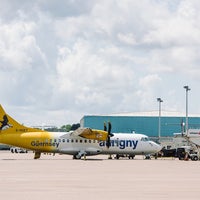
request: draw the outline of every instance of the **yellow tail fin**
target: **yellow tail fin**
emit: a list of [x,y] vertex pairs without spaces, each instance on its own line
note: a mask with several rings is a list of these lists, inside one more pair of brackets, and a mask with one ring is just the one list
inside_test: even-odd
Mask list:
[[[25,125],[20,124],[7,114],[6,113],[0,104],[0,134],[5,133],[14,133],[31,132],[36,132],[39,130],[37,129],[36,129],[24,126]],[[41,129],[40,132],[42,132]]]

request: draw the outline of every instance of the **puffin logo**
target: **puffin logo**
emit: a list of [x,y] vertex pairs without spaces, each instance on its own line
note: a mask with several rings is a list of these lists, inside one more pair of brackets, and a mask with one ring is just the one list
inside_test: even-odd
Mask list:
[[13,126],[8,123],[9,122],[7,117],[5,114],[3,117],[3,121],[0,121],[1,125],[0,127],[0,131],[3,130],[5,130]]

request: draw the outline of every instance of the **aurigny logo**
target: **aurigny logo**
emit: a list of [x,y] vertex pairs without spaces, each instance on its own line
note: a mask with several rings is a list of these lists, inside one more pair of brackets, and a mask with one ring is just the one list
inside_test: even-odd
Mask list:
[[[136,149],[138,142],[138,140],[111,140],[110,143],[110,147],[119,147],[119,149],[125,149],[127,147],[133,147],[131,148]],[[99,146],[103,147],[106,146],[106,142],[105,141],[101,141],[99,144]]]
[[1,124],[0,129],[1,130],[5,130],[9,128],[10,127],[11,127],[13,126],[7,123],[9,122],[7,117],[5,114],[3,117],[3,121],[0,121]]

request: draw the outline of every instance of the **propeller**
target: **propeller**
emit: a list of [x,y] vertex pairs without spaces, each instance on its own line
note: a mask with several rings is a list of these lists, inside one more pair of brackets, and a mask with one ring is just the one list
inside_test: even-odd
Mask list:
[[104,131],[107,131],[106,121],[105,123],[104,121]]
[[108,149],[110,146],[110,137],[114,136],[111,132],[112,126],[110,122],[108,122],[108,132],[107,129],[106,122],[104,122],[104,131],[107,131],[108,133],[108,135],[106,141],[106,145]]

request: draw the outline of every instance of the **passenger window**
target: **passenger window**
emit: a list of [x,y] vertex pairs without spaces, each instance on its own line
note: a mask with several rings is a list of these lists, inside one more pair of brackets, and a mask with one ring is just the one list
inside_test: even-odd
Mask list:
[[67,143],[71,142],[69,141],[71,140],[67,139]]
[[74,141],[72,138],[71,140],[72,144]]
[[65,139],[62,139],[63,144],[65,141]]
[[91,140],[89,140],[89,143],[91,143]]
[[77,138],[76,140],[75,140],[77,144],[78,142]]
[[87,143],[87,140],[85,140],[85,143]]
[[80,140],[80,143],[82,143],[82,140]]

